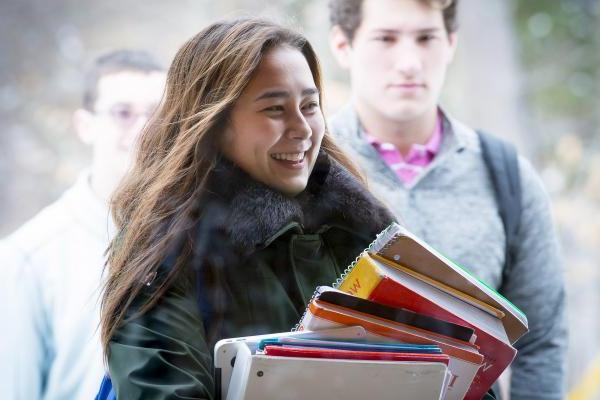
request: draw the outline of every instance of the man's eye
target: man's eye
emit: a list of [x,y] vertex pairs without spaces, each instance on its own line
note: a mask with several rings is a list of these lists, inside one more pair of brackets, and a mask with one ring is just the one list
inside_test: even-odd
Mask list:
[[386,43],[390,43],[394,41],[396,39],[392,36],[387,35],[384,35],[380,36],[376,36],[374,39],[374,40]]
[[431,41],[436,38],[435,37],[434,35],[423,35],[418,37],[418,41],[421,43],[426,43]]
[[131,118],[133,114],[131,110],[125,109],[121,109],[123,110],[117,110],[117,115],[121,118],[126,119]]
[[134,111],[130,109],[125,107],[123,108],[115,108],[109,113],[115,118],[121,120],[128,120],[134,117]]

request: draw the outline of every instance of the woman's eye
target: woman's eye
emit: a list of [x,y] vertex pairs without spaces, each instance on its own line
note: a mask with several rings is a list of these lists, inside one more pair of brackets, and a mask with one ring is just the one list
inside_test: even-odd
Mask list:
[[271,106],[264,109],[264,111],[271,112],[280,112],[284,110],[283,106],[279,105],[273,105],[275,106]]
[[318,102],[314,101],[314,102],[307,103],[303,108],[304,110],[309,111],[314,111],[319,108],[319,106]]

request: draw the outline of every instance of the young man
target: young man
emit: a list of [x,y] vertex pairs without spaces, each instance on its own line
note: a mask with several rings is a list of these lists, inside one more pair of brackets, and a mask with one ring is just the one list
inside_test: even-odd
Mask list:
[[162,97],[166,76],[163,68],[148,52],[121,50],[100,57],[90,72],[86,83],[83,106],[74,113],[74,127],[81,140],[93,148],[92,165],[80,175],[76,183],[57,200],[0,243],[3,264],[2,273],[5,279],[0,288],[3,306],[2,365],[0,369],[0,386],[2,399],[93,399],[104,374],[103,360],[98,335],[99,313],[99,293],[104,265],[104,253],[113,232],[108,206],[111,193],[129,167],[135,140]]
[[457,44],[456,23],[456,0],[329,0],[332,49],[339,63],[350,72],[353,102],[331,119],[330,128],[342,146],[362,168],[369,180],[370,187],[389,205],[408,228],[444,254],[468,268],[477,276],[496,288],[528,315],[530,332],[517,342],[518,355],[512,365],[511,399],[562,399],[564,394],[566,333],[564,287],[556,237],[552,224],[548,197],[530,164],[521,157],[518,161],[522,190],[522,211],[510,268],[504,275],[506,240],[492,182],[482,155],[480,141],[475,131],[452,118],[438,106],[440,93]]

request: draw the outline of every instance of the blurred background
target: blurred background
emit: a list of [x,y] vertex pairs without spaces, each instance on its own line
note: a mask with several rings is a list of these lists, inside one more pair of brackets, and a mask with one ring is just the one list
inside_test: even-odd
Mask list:
[[[461,0],[459,50],[447,84],[443,104],[454,116],[470,124],[511,140],[536,166],[552,198],[555,217],[563,247],[570,314],[569,399],[600,399],[600,7],[600,0]],[[349,93],[346,74],[336,67],[328,48],[328,20],[325,0],[175,0],[167,2],[159,0],[105,0],[101,2],[80,0],[0,0],[0,188],[0,237],[8,234],[53,200],[74,181],[79,169],[86,164],[90,154],[78,141],[71,125],[72,112],[81,102],[82,72],[96,56],[106,51],[127,47],[144,48],[160,56],[167,66],[182,43],[214,19],[244,14],[269,16],[297,27],[307,34],[321,56],[326,79],[326,109],[332,113],[347,100]]]

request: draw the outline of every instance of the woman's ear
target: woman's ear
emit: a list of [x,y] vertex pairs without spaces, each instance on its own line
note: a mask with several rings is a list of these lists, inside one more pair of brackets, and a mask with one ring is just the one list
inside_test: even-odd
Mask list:
[[330,48],[334,56],[338,62],[341,67],[345,69],[349,69],[351,64],[350,60],[352,49],[351,41],[348,38],[339,25],[336,25],[331,28],[329,36]]

